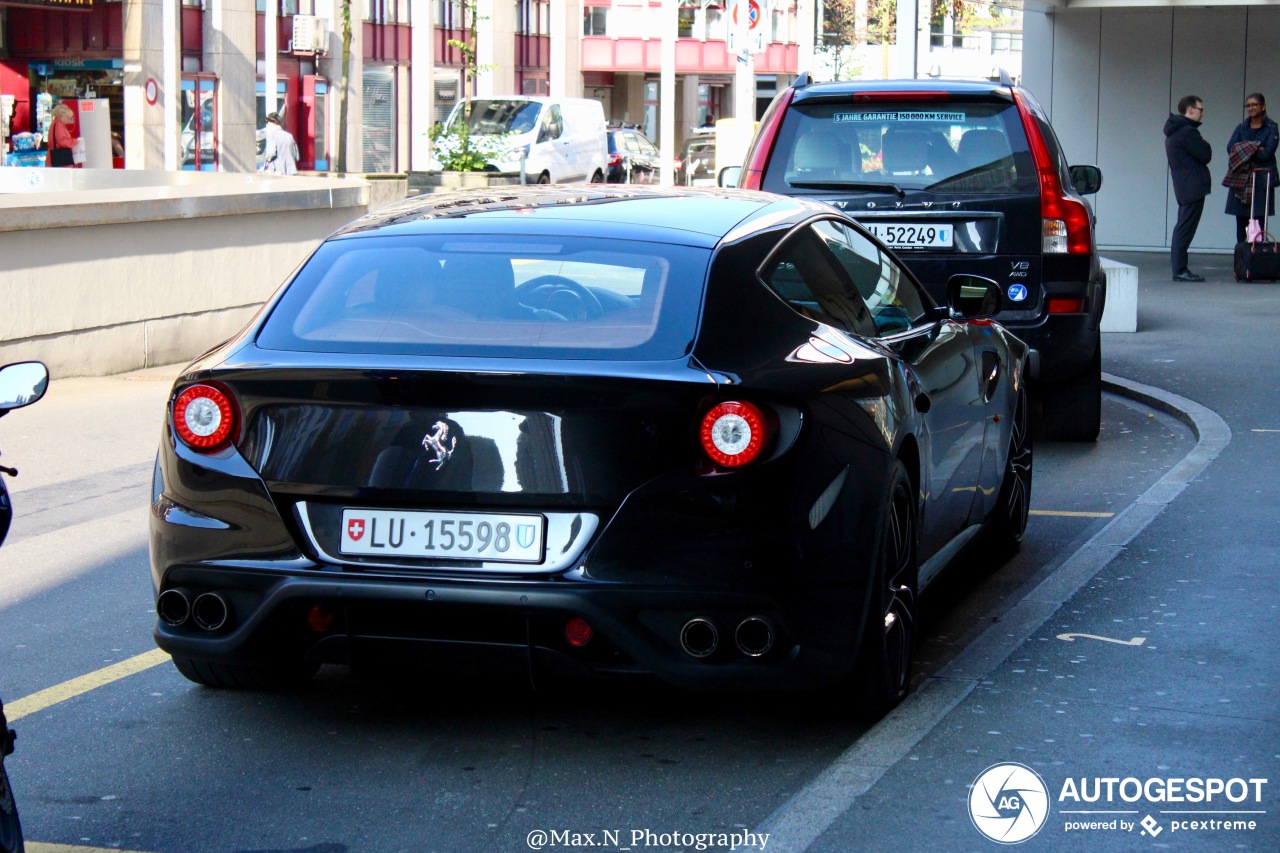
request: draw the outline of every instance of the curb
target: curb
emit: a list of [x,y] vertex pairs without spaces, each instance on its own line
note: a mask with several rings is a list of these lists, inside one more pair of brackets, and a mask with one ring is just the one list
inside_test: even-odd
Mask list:
[[1064,559],[1051,573],[973,642],[887,716],[872,727],[812,781],[761,823],[755,832],[769,835],[771,848],[787,853],[804,851],[911,750],[1068,600],[1114,559],[1142,531],[1217,457],[1230,441],[1232,432],[1224,420],[1211,410],[1182,396],[1104,373],[1103,389],[1175,417],[1190,428],[1198,440],[1190,452],[1076,551]]

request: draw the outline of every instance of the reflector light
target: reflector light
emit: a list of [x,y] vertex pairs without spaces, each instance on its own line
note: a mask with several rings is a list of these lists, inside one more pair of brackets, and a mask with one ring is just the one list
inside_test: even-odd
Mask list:
[[1048,300],[1048,312],[1052,314],[1063,313],[1083,313],[1085,304],[1084,299],[1076,298],[1062,298],[1056,299],[1052,298]]
[[621,165],[623,158],[620,153],[609,154],[608,167],[612,168]]
[[764,416],[758,408],[748,402],[728,401],[717,404],[703,418],[700,433],[703,450],[716,464],[727,467],[738,467],[749,463],[758,457],[763,449],[767,435]]
[[564,637],[569,644],[576,647],[581,647],[590,642],[594,634],[593,629],[587,621],[580,617],[572,617],[566,623],[564,629]]
[[322,633],[328,630],[333,624],[335,617],[334,613],[322,605],[316,604],[307,612],[307,621],[310,627],[314,632]]
[[194,449],[203,452],[210,452],[217,449],[229,439],[235,424],[235,411],[228,396],[217,388],[207,385],[194,385],[184,390],[175,401],[173,409],[173,419],[175,431],[183,442]]

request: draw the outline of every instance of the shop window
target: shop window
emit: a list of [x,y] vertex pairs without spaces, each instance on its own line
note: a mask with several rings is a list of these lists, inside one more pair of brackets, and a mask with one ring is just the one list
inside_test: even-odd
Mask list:
[[179,137],[179,162],[183,170],[216,171],[218,163],[217,120],[217,80],[209,77],[193,78],[188,77],[181,80],[182,130]]
[[314,135],[314,160],[313,169],[320,171],[329,169],[329,136],[328,132],[329,112],[328,82],[317,80],[315,84],[315,96],[313,108],[313,118],[311,131]]

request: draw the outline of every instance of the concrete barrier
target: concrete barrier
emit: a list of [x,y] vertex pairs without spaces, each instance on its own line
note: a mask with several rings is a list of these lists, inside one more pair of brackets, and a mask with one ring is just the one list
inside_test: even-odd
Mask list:
[[237,332],[292,271],[328,234],[371,209],[403,196],[403,185],[381,184],[375,194],[366,180],[220,173],[0,168],[0,363],[33,358],[45,361],[54,376],[103,375],[189,359]]
[[1101,258],[1100,262],[1107,276],[1107,292],[1105,306],[1100,325],[1101,332],[1137,332],[1139,269],[1136,267],[1105,258]]

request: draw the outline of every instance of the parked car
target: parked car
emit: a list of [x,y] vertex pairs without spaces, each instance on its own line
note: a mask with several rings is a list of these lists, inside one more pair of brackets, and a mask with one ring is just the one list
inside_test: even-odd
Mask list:
[[960,271],[987,275],[1002,285],[1001,322],[1030,345],[1032,389],[1042,401],[1046,436],[1057,440],[1094,441],[1099,433],[1101,409],[1101,321],[1107,287],[1095,246],[1093,210],[1083,197],[1100,189],[1102,177],[1096,166],[1070,166],[1046,115],[1029,91],[1010,83],[940,80],[811,82],[806,74],[777,96],[765,114],[737,180],[739,186],[826,200],[841,208],[887,243],[936,297],[943,295],[949,275]]
[[915,637],[917,596],[960,545],[984,529],[994,547],[1015,548],[1025,529],[1033,466],[1024,379],[1026,346],[989,318],[1001,295],[989,279],[957,275],[941,309],[875,237],[828,205],[749,191],[599,187],[591,192],[535,187],[419,196],[369,214],[326,239],[244,331],[185,368],[170,393],[152,492],[151,567],[157,602],[156,640],[188,679],[212,687],[271,687],[307,679],[322,662],[402,667],[415,658],[472,672],[527,670],[585,676],[652,675],[689,688],[830,688],[839,706],[875,717],[905,695]]
[[556,98],[513,95],[463,99],[452,110],[445,124],[446,132],[457,122],[467,121],[471,134],[507,136],[507,153],[491,161],[492,168],[498,171],[526,171],[529,183],[603,182],[607,163],[606,126],[601,101],[584,98]]
[[684,143],[675,164],[676,182],[681,185],[690,186],[716,186],[716,137],[714,132],[700,132],[692,135]]
[[660,181],[661,157],[657,148],[639,129],[619,127],[609,129],[607,133],[608,143],[608,162],[606,178],[608,183],[629,183],[656,184]]

